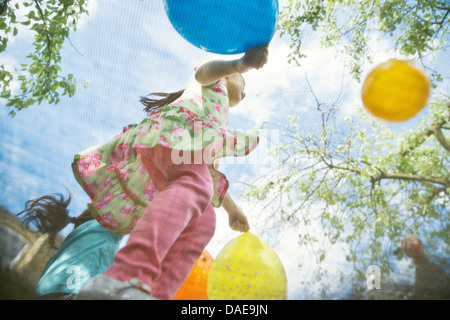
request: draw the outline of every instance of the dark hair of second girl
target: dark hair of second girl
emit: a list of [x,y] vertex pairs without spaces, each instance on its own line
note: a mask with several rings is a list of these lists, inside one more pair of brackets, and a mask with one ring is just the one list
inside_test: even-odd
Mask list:
[[32,224],[37,230],[43,234],[49,234],[49,241],[51,246],[56,248],[55,243],[55,238],[57,234],[69,224],[73,223],[75,228],[87,221],[94,219],[91,213],[86,209],[82,214],[77,217],[71,217],[67,208],[71,200],[71,195],[66,200],[63,195],[58,193],[59,194],[47,195],[35,199],[29,200],[25,203],[25,209],[16,215],[19,216],[23,216],[23,224],[31,231],[36,231],[30,228]]

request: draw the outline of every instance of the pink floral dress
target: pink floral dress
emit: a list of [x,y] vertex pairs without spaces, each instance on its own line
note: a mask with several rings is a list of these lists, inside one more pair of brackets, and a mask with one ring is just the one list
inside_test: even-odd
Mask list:
[[93,147],[75,155],[72,167],[76,179],[91,199],[88,205],[89,210],[102,226],[119,234],[129,234],[151,200],[156,196],[158,192],[146,171],[140,157],[140,149],[161,145],[175,150],[192,151],[203,150],[203,154],[209,162],[209,168],[214,184],[214,196],[211,202],[215,208],[221,206],[229,184],[224,174],[218,171],[215,166],[216,160],[226,156],[245,156],[258,145],[258,137],[238,131],[226,129],[229,109],[228,94],[222,80],[210,86],[202,86],[195,82],[185,90],[182,96],[171,104],[157,109],[141,122],[124,127],[123,132],[105,144]]

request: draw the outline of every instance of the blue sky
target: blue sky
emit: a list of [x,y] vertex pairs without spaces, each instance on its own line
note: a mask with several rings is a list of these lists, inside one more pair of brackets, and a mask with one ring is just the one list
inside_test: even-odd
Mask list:
[[[173,92],[184,88],[193,78],[194,68],[209,60],[218,58],[231,59],[237,56],[220,56],[202,51],[184,40],[172,27],[166,15],[161,1],[150,0],[142,1],[90,0],[90,16],[80,18],[78,30],[70,35],[71,45],[66,41],[62,54],[64,72],[74,74],[77,79],[89,82],[86,90],[80,81],[74,98],[63,98],[58,105],[36,105],[19,112],[13,120],[8,115],[9,111],[0,100],[0,204],[14,212],[21,211],[26,200],[49,193],[70,191],[73,198],[70,210],[73,215],[79,215],[85,208],[88,197],[74,180],[70,165],[74,154],[91,146],[106,142],[129,124],[138,122],[145,116],[138,98],[154,91]],[[246,72],[247,98],[231,112],[229,127],[246,131],[259,126],[265,120],[282,123],[290,113],[299,115],[306,127],[315,121],[309,108],[314,108],[313,98],[305,82],[306,73],[316,95],[325,101],[333,101],[335,93],[345,87],[345,99],[341,112],[350,116],[355,110],[355,105],[360,103],[359,93],[360,84],[351,79],[333,48],[323,49],[313,34],[307,34],[304,41],[307,56],[301,69],[288,64],[289,41],[276,33],[269,49],[269,62],[262,70]],[[283,262],[288,275],[290,299],[319,297],[314,290],[305,291],[299,280],[309,276],[314,265],[297,268],[304,253],[295,247],[295,235],[286,233],[274,247]],[[230,192],[237,200],[247,182],[257,178],[272,168],[273,163],[263,155],[272,142],[265,141],[257,156],[257,163],[226,162],[221,168],[231,182]],[[17,66],[29,51],[30,33],[20,28],[18,37],[11,41],[7,51],[0,56],[0,63]],[[207,248],[214,257],[226,243],[237,235],[228,228],[226,214],[222,209],[217,209],[217,233]],[[373,42],[374,64],[396,57],[388,40]],[[335,246],[329,262],[337,270],[337,265],[345,266],[345,247]],[[259,213],[255,207],[238,201],[253,223],[257,224]],[[420,118],[420,113],[414,120],[393,126],[397,130],[407,130]],[[448,55],[434,61],[434,67],[449,68],[444,62]],[[450,92],[447,79],[440,87],[440,91]],[[373,65],[367,65],[363,73],[368,73]],[[345,289],[336,287],[337,292]],[[334,277],[331,269],[329,277]]]

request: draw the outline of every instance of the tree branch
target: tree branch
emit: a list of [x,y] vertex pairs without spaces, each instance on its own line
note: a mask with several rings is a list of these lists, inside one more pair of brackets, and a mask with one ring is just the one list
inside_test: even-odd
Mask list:
[[[450,188],[450,182],[440,178],[434,177],[427,177],[409,174],[403,173],[388,173],[382,172],[379,174],[371,177],[371,183],[375,183],[384,179],[401,180],[413,181],[424,182],[429,182],[441,185]],[[331,169],[337,169],[350,171],[362,175],[362,170],[354,168],[330,163],[325,164]]]
[[379,175],[372,178],[374,182],[380,181],[384,179],[407,180],[408,181],[429,182],[441,185],[450,188],[450,181],[447,181],[439,178],[433,177],[426,177],[408,174],[402,173],[383,173]]
[[423,208],[422,211],[422,216],[425,216],[427,211],[430,204],[434,199],[434,198],[442,192],[445,192],[446,190],[445,186],[440,188],[435,188],[427,198]]
[[51,63],[51,55],[52,57],[51,42],[52,42],[49,35],[49,32],[45,17],[41,8],[38,1],[36,0],[34,0],[34,2],[39,13],[39,15],[43,23],[45,28],[46,34],[45,34],[47,42],[47,48],[49,53],[48,62],[47,62],[49,66]]
[[[446,12],[444,16],[440,22],[434,23],[440,26],[439,27],[437,31],[435,32],[436,34],[439,33],[442,28],[445,24],[445,20],[446,20],[450,12],[450,9],[448,8],[447,7]],[[438,9],[442,10],[445,8],[439,8]]]
[[440,129],[440,127],[434,127],[433,129],[433,133],[440,144],[449,152],[450,152],[450,144],[442,133],[442,132]]
[[450,121],[450,104],[448,104],[449,112],[446,118],[436,122],[432,125],[426,130],[417,138],[418,142],[415,146],[410,144],[400,152],[400,156],[405,156],[412,150],[424,142],[429,136],[434,135],[438,141],[446,150],[450,152],[450,144],[442,133],[441,128]]

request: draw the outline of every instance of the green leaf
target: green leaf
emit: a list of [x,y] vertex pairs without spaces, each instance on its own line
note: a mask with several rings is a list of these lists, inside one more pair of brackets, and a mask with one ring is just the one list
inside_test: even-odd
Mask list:
[[[0,16],[0,28],[7,35],[17,36],[18,32],[17,24],[28,27],[34,34],[31,46],[33,50],[26,55],[26,61],[20,61],[13,67],[16,71],[20,70],[20,74],[14,75],[14,80],[4,76],[0,85],[2,98],[7,99],[6,104],[16,110],[21,110],[33,104],[45,101],[51,104],[56,104],[60,102],[60,95],[66,95],[72,97],[75,93],[77,80],[71,75],[67,76],[69,84],[64,86],[60,85],[60,80],[66,78],[61,67],[62,59],[61,50],[72,28],[75,30],[76,26],[68,27],[69,22],[76,22],[79,16],[87,13],[87,1],[64,0],[60,1],[50,0],[48,1],[20,1],[9,7],[5,15]],[[7,89],[11,80],[17,81],[22,94],[12,96]],[[5,51],[8,45],[8,36],[0,37],[0,52]],[[16,10],[21,10],[21,16],[26,17],[20,21],[16,20]],[[68,10],[74,5],[75,10]],[[16,112],[10,112],[12,116]]]

